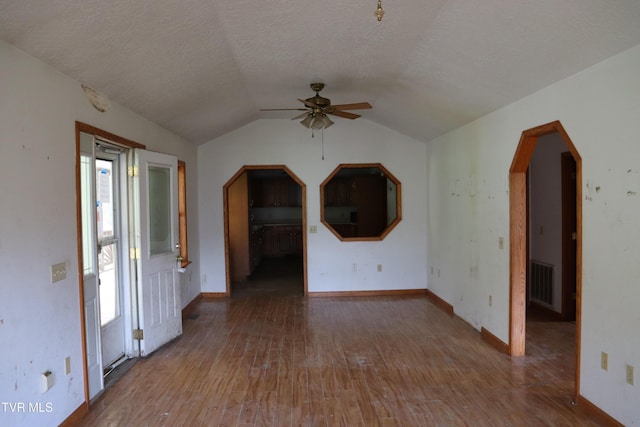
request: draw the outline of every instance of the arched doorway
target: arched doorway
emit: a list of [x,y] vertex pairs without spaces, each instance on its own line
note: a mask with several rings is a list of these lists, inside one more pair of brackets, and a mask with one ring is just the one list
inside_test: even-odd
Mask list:
[[575,232],[576,244],[576,273],[575,277],[576,291],[576,367],[575,390],[576,398],[579,393],[579,377],[581,310],[581,277],[582,231],[582,216],[581,201],[582,197],[581,174],[581,157],[559,121],[555,121],[523,132],[511,165],[509,176],[510,206],[510,314],[509,351],[512,356],[525,356],[526,323],[528,243],[527,196],[528,198],[527,170],[539,138],[557,132],[563,140],[575,162],[576,218],[576,228]]
[[[226,284],[227,295],[232,295],[232,282],[243,276],[249,277],[256,266],[256,259],[264,255],[287,255],[294,254],[301,260],[302,278],[302,293],[307,296],[306,225],[306,185],[286,165],[244,165],[223,187],[224,208]],[[291,211],[296,211],[296,222],[290,218]],[[259,236],[254,233],[259,227],[261,231]],[[268,210],[268,217],[264,216]],[[253,241],[256,236],[257,242]]]

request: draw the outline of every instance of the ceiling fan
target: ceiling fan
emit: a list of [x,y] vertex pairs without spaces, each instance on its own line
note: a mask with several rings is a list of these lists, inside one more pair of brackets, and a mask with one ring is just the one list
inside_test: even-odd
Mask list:
[[307,128],[318,130],[330,127],[333,123],[327,115],[331,115],[351,119],[355,119],[361,116],[345,110],[371,109],[372,107],[368,102],[364,102],[347,104],[331,105],[330,99],[320,96],[319,93],[324,87],[325,83],[311,83],[310,86],[312,90],[316,92],[315,96],[305,99],[298,99],[306,108],[276,109],[262,109],[259,111],[303,111],[305,112],[291,119],[294,120],[303,118],[300,123]]

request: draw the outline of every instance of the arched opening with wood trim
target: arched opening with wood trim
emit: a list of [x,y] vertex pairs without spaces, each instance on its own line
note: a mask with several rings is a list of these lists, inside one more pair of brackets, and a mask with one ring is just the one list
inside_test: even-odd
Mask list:
[[[275,243],[277,255],[295,253],[301,261],[302,265],[303,294],[307,296],[306,221],[306,184],[285,165],[245,165],[232,176],[223,187],[226,287],[226,296],[231,294],[232,282],[243,276],[248,277],[256,267],[268,242]],[[271,231],[274,227],[264,227],[259,218],[254,218],[254,211],[272,208],[282,210],[295,210],[299,212],[299,220],[295,225],[291,224],[284,230],[269,238],[262,235],[262,227]],[[276,182],[268,188],[259,188],[261,195],[260,200],[255,200],[252,188],[255,184],[253,177],[261,177]],[[292,192],[293,186],[297,190]]]
[[509,177],[510,211],[510,308],[509,351],[511,355],[517,357],[525,355],[527,293],[528,233],[528,186],[527,173],[533,153],[539,138],[555,133],[559,134],[566,145],[576,164],[576,174],[575,178],[576,192],[576,228],[575,232],[576,244],[576,273],[575,277],[576,293],[575,299],[576,339],[575,394],[577,399],[579,392],[579,387],[581,308],[582,211],[581,204],[582,196],[581,173],[581,157],[559,120],[547,124],[526,130],[522,134],[510,168]]

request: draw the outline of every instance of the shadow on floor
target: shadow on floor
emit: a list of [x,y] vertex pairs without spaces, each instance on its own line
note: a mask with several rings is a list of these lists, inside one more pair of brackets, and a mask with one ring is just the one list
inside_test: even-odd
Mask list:
[[287,257],[267,258],[263,258],[260,264],[253,273],[247,280],[240,282],[233,282],[231,285],[231,297],[235,298],[265,296],[304,296],[304,277],[303,258],[299,256],[285,256]]

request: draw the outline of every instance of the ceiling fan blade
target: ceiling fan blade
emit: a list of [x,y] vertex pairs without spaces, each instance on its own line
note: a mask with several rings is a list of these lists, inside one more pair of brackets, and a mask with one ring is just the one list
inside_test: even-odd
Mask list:
[[329,114],[349,119],[355,119],[362,116],[357,114],[344,111],[341,111],[337,110],[332,112],[326,112]]
[[307,111],[306,109],[300,108],[287,108],[283,109],[279,108],[278,109],[274,108],[272,109],[261,109],[258,111]]
[[306,110],[304,110],[305,112],[299,115],[292,118],[291,120],[294,120],[299,119],[307,115],[308,115],[308,111]]
[[308,107],[313,109],[314,108],[320,108],[314,103],[306,100],[300,99],[297,100],[301,102]]
[[367,102],[362,102],[358,103],[344,104],[334,105],[330,106],[336,110],[344,110],[365,109],[370,109],[373,107]]

